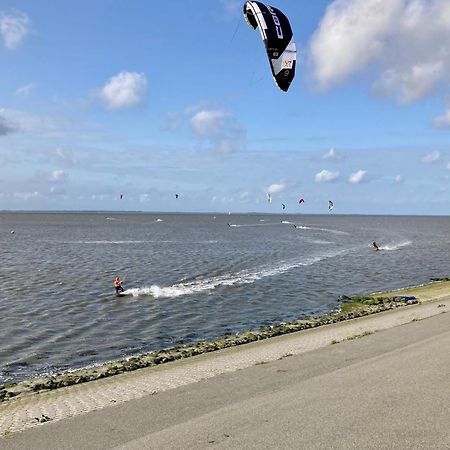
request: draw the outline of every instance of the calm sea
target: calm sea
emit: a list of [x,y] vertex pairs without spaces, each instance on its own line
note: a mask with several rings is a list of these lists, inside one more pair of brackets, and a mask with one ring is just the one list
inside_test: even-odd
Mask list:
[[[434,277],[450,275],[450,217],[418,217],[311,215],[262,215],[63,213],[0,213],[1,266],[0,315],[0,383],[23,380],[34,376],[93,365],[116,359],[257,327],[324,313],[337,308],[339,295],[353,295],[423,283]],[[113,281],[116,275],[122,277],[128,296],[119,298],[114,295]],[[371,241],[376,241],[383,250],[375,253]]]

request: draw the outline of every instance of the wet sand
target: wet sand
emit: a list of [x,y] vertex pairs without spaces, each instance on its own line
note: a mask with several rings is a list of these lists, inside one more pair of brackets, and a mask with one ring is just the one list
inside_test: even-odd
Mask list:
[[[406,370],[404,383],[407,387],[410,381],[425,392],[444,389],[443,380],[438,370],[429,375],[430,385],[422,386],[423,380],[418,384],[415,370],[424,370],[428,373],[433,361],[449,365],[448,352],[440,356],[441,347],[448,349],[448,325],[450,315],[440,313],[447,312],[450,304],[450,283],[441,282],[405,291],[395,291],[394,295],[414,295],[423,303],[226,349],[65,388],[13,398],[0,404],[0,448],[109,448],[121,444],[134,448],[150,447],[169,448],[193,447],[200,448],[212,445],[209,441],[227,447],[226,426],[221,436],[220,414],[227,412],[228,421],[238,440],[228,446],[253,448],[250,442],[258,442],[258,430],[266,429],[269,423],[279,423],[278,417],[285,417],[286,441],[278,448],[293,448],[288,437],[296,434],[290,425],[292,419],[280,410],[280,405],[290,404],[290,408],[299,408],[294,416],[300,414],[305,405],[290,402],[289,396],[272,402],[267,399],[291,389],[293,398],[305,394],[303,385],[312,375],[300,375],[315,367],[331,375],[336,369],[355,370],[354,361],[359,361],[361,371],[369,362],[376,365],[377,357],[382,368],[374,367],[375,371],[384,370],[386,383],[379,386],[380,396],[387,395],[382,389],[390,386],[390,380],[399,376],[393,370],[390,352],[398,352],[399,358],[415,341],[427,356],[427,367]],[[249,406],[248,417],[239,413],[241,400],[252,393],[264,403],[265,419],[258,423],[259,410]],[[354,384],[338,387],[352,398],[356,391],[370,394],[370,374],[366,372],[367,379],[353,379]],[[322,412],[327,417],[326,400],[337,393],[329,379],[317,394]],[[354,344],[359,348],[359,356],[343,355],[343,350]],[[292,378],[292,368],[284,372],[284,364],[295,366],[299,376]],[[202,391],[211,385],[209,396],[200,401]],[[237,385],[231,390],[226,387],[231,380]],[[430,342],[434,344],[433,351],[425,350]],[[265,437],[269,439],[277,434],[273,430]],[[269,381],[265,381],[267,372],[273,371]],[[187,396],[186,392],[191,392],[197,403]],[[211,418],[204,423],[201,418],[205,415]],[[386,333],[394,333],[393,337],[385,339]],[[418,357],[411,354],[412,361],[418,362]],[[342,421],[340,416],[335,418],[336,425]],[[197,429],[204,429],[200,434],[192,432]],[[400,392],[402,385],[393,390]],[[180,395],[184,400],[175,401]],[[429,403],[425,394],[423,401]],[[173,426],[178,431],[171,433]],[[279,383],[284,385],[280,392]]]

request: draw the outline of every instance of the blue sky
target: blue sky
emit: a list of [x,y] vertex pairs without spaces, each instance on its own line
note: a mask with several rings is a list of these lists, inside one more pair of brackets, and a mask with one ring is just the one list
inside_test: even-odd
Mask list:
[[[287,94],[276,88],[259,32],[251,29],[242,18],[242,1],[228,0],[119,1],[1,0],[0,5],[0,159],[0,210],[119,210],[203,212],[282,212],[281,203],[286,205],[285,213],[327,213],[327,201],[334,200],[334,214],[448,214],[450,210],[450,3],[446,0],[278,0],[271,3],[289,16],[298,51],[296,76]],[[272,203],[267,203],[267,192],[272,195]]]

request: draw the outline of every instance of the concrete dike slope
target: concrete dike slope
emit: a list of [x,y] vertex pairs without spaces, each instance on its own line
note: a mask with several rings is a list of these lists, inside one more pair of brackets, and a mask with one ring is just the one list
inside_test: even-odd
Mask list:
[[[433,320],[450,317],[442,313],[447,311],[450,294],[450,283],[441,282],[404,291],[396,291],[394,296],[414,295],[419,303],[404,307],[397,307],[404,302],[375,301],[371,304],[365,304],[360,311],[367,311],[360,318],[345,320],[331,320],[329,316],[321,319],[325,324],[308,327],[299,332],[293,332],[268,339],[259,339],[245,345],[235,345],[224,349],[120,374],[116,376],[103,378],[87,383],[79,383],[65,388],[24,391],[0,403],[0,448],[26,448],[27,433],[47,434],[49,429],[56,440],[55,429],[59,430],[59,444],[53,448],[65,448],[69,443],[70,429],[80,421],[89,423],[93,417],[117,417],[123,409],[133,411],[133,407],[145,401],[152,405],[147,420],[158,422],[151,410],[156,407],[161,411],[160,399],[165,397],[169,410],[165,413],[168,423],[177,422],[178,413],[170,408],[170,398],[187,389],[203,389],[204,384],[219,383],[228,376],[234,379],[237,384],[242,376],[244,386],[248,381],[246,373],[255,372],[257,377],[273,367],[289,363],[299,365],[299,376],[309,363],[305,358],[324,351],[331,354],[321,361],[321,366],[325,368],[328,361],[334,360],[344,346],[352,342],[368,347],[365,352],[368,358],[375,351],[371,342],[387,332],[380,331],[397,328],[404,333],[405,328],[397,325],[423,326],[428,333],[438,329],[433,325],[427,326],[428,318],[436,316]],[[107,431],[100,426],[93,427],[86,425],[85,438],[108,442]],[[135,428],[131,420],[124,442],[112,433],[115,442],[129,443],[143,437],[139,427]],[[361,306],[358,302],[352,302],[339,313],[356,317]],[[233,400],[233,393],[226,393],[218,389],[225,398],[220,401],[217,395],[213,395],[212,405],[218,406]],[[278,383],[292,383],[281,369],[274,375]],[[373,314],[376,305],[387,309],[383,312]],[[373,299],[388,298],[387,297],[376,294]],[[21,441],[24,447],[12,447]],[[418,335],[414,335],[409,338],[413,343]],[[411,346],[405,337],[404,347]],[[245,390],[251,393],[252,389],[248,386]],[[277,415],[275,404],[273,414]],[[145,414],[137,421],[144,420]],[[194,438],[193,445],[199,444]],[[328,390],[324,387],[324,396]],[[33,428],[25,432],[16,432]],[[32,445],[28,448],[40,448]]]

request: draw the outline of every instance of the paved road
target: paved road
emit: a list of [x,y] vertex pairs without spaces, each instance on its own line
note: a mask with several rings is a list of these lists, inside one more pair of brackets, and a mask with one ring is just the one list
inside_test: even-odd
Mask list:
[[244,448],[313,449],[450,449],[450,314],[446,313],[406,324],[352,340],[348,340],[299,355],[286,357],[162,392],[21,432],[0,440],[0,449],[102,449],[109,448],[132,449]]

